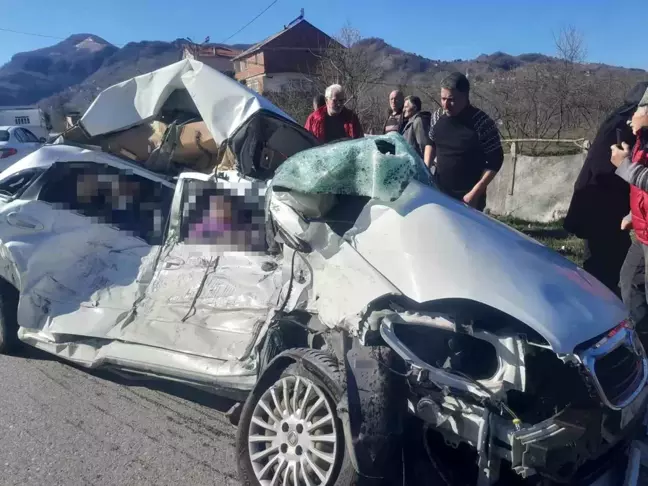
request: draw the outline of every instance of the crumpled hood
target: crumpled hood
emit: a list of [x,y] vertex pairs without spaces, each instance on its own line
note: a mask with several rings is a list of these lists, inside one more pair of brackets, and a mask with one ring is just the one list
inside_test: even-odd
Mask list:
[[507,313],[529,326],[545,338],[556,353],[570,353],[579,344],[612,328],[628,316],[621,301],[596,279],[560,255],[530,238],[442,194],[435,189],[412,181],[399,199],[391,203],[373,202],[366,206],[356,223],[356,227],[347,234],[357,251],[407,297],[420,303],[449,298],[463,298],[483,303]]

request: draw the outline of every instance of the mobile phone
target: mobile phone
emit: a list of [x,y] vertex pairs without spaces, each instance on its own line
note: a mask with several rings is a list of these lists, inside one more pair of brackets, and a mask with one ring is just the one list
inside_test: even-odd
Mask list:
[[616,138],[617,146],[620,148],[622,148],[622,132],[620,128],[617,128],[616,131]]

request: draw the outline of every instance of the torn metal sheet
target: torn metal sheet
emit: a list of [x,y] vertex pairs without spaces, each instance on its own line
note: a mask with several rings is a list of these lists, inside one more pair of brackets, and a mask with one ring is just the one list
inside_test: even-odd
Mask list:
[[170,234],[149,284],[130,317],[119,324],[108,334],[111,338],[225,360],[240,360],[248,355],[261,327],[266,323],[269,313],[277,305],[283,285],[281,256],[272,256],[261,250],[265,248],[265,240],[263,216],[265,185],[254,181],[232,178],[226,182],[210,180],[205,174],[183,174],[178,183],[179,192],[171,207],[172,221]]
[[[329,327],[340,327],[348,329],[353,335],[359,331],[358,325],[361,312],[374,300],[385,295],[400,295],[400,291],[378,272],[346,241],[334,233],[325,224],[317,224],[318,231],[314,231],[308,239],[314,250],[305,257],[311,268],[313,279],[311,301],[321,321]],[[312,224],[310,230],[315,228]]]
[[134,319],[116,328],[108,335],[112,338],[220,359],[242,359],[255,337],[255,329],[262,326],[266,320],[270,309],[276,305],[282,285],[281,265],[271,256],[249,255],[225,252],[218,255],[214,255],[214,247],[207,245],[186,245],[181,243],[174,246],[162,260],[142,301],[138,303]]
[[252,388],[256,380],[256,369],[254,361],[225,361],[130,343],[93,339],[78,339],[72,342],[57,341],[55,336],[43,331],[35,331],[23,328],[18,332],[21,340],[37,348],[88,368],[115,367],[126,370],[130,370],[192,382],[211,383],[216,386],[246,391]]
[[5,242],[4,249],[15,266],[12,270],[19,278],[20,299],[18,309],[18,322],[22,327],[58,333],[105,337],[108,331],[130,311],[141,290],[140,282],[147,267],[152,265],[159,248],[150,246],[140,239],[70,211],[62,211],[41,201],[23,201],[17,200],[0,209],[0,221],[5,221],[4,215],[11,213],[36,221],[44,227],[38,233],[0,222],[0,230]]
[[80,124],[90,136],[95,136],[123,130],[154,119],[171,94],[176,90],[186,90],[214,139],[219,144],[229,137],[251,116],[262,109],[275,113],[288,120],[292,119],[264,98],[235,80],[198,61],[186,59],[149,73],[138,76],[113,86],[101,92],[80,120]]

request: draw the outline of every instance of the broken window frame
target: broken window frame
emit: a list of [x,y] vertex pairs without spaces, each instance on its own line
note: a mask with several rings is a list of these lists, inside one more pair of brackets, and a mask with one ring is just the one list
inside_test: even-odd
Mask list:
[[[163,243],[167,219],[169,215],[173,193],[173,189],[166,186],[159,182],[129,171],[106,164],[88,161],[79,161],[77,162],[57,162],[53,164],[42,173],[38,179],[38,184],[33,184],[29,189],[29,198],[54,206],[62,203],[50,200],[43,193],[51,185],[55,187],[61,184],[62,179],[70,175],[74,169],[82,169],[84,174],[108,175],[137,180],[141,184],[149,184],[154,191],[166,192],[166,196],[162,194],[160,198],[148,198],[142,201],[138,201],[139,204],[147,204],[152,201],[159,204],[147,213],[152,220],[146,227],[153,230],[147,233],[140,231],[131,235],[144,241],[150,245],[158,245]],[[131,232],[128,228],[115,214],[111,207],[109,220],[102,220],[97,222],[114,228],[119,231]],[[71,211],[87,218],[94,218],[99,216],[101,212],[89,212],[80,206],[57,208],[58,209]],[[138,208],[129,208],[127,212],[132,212],[137,222],[136,226],[141,230],[148,218],[144,218]],[[159,213],[159,224],[156,224],[156,213]],[[88,203],[88,206],[95,208],[94,204]]]
[[[318,141],[312,134],[296,123],[281,117],[275,113],[262,109],[257,112],[253,115],[240,126],[225,143],[229,146],[236,159],[237,166],[237,170],[241,175],[261,180],[268,180],[272,178],[277,168],[284,162],[293,155],[297,153],[319,145]],[[254,123],[258,126],[265,120],[269,120],[277,123],[295,131],[309,146],[300,149],[286,156],[286,159],[274,168],[269,169],[261,166],[260,159],[261,151],[257,160],[249,158],[243,154],[244,149],[248,148],[251,141],[249,131],[250,129],[254,130]],[[260,140],[261,145],[269,141],[267,140]],[[275,134],[276,129],[270,135]]]

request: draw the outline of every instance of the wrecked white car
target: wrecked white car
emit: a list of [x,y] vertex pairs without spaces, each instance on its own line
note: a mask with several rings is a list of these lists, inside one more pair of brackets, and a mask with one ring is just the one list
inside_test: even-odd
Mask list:
[[238,422],[237,454],[242,483],[254,485],[451,484],[511,484],[520,478],[530,482],[586,484],[613,476],[645,414],[648,361],[622,303],[595,279],[546,247],[438,192],[420,158],[395,134],[313,148],[314,140],[279,110],[230,79],[194,61],[184,61],[113,87],[101,94],[76,127],[60,141],[24,159],[0,178],[0,349],[7,352],[21,341],[91,369],[100,367],[180,381],[244,401]]

